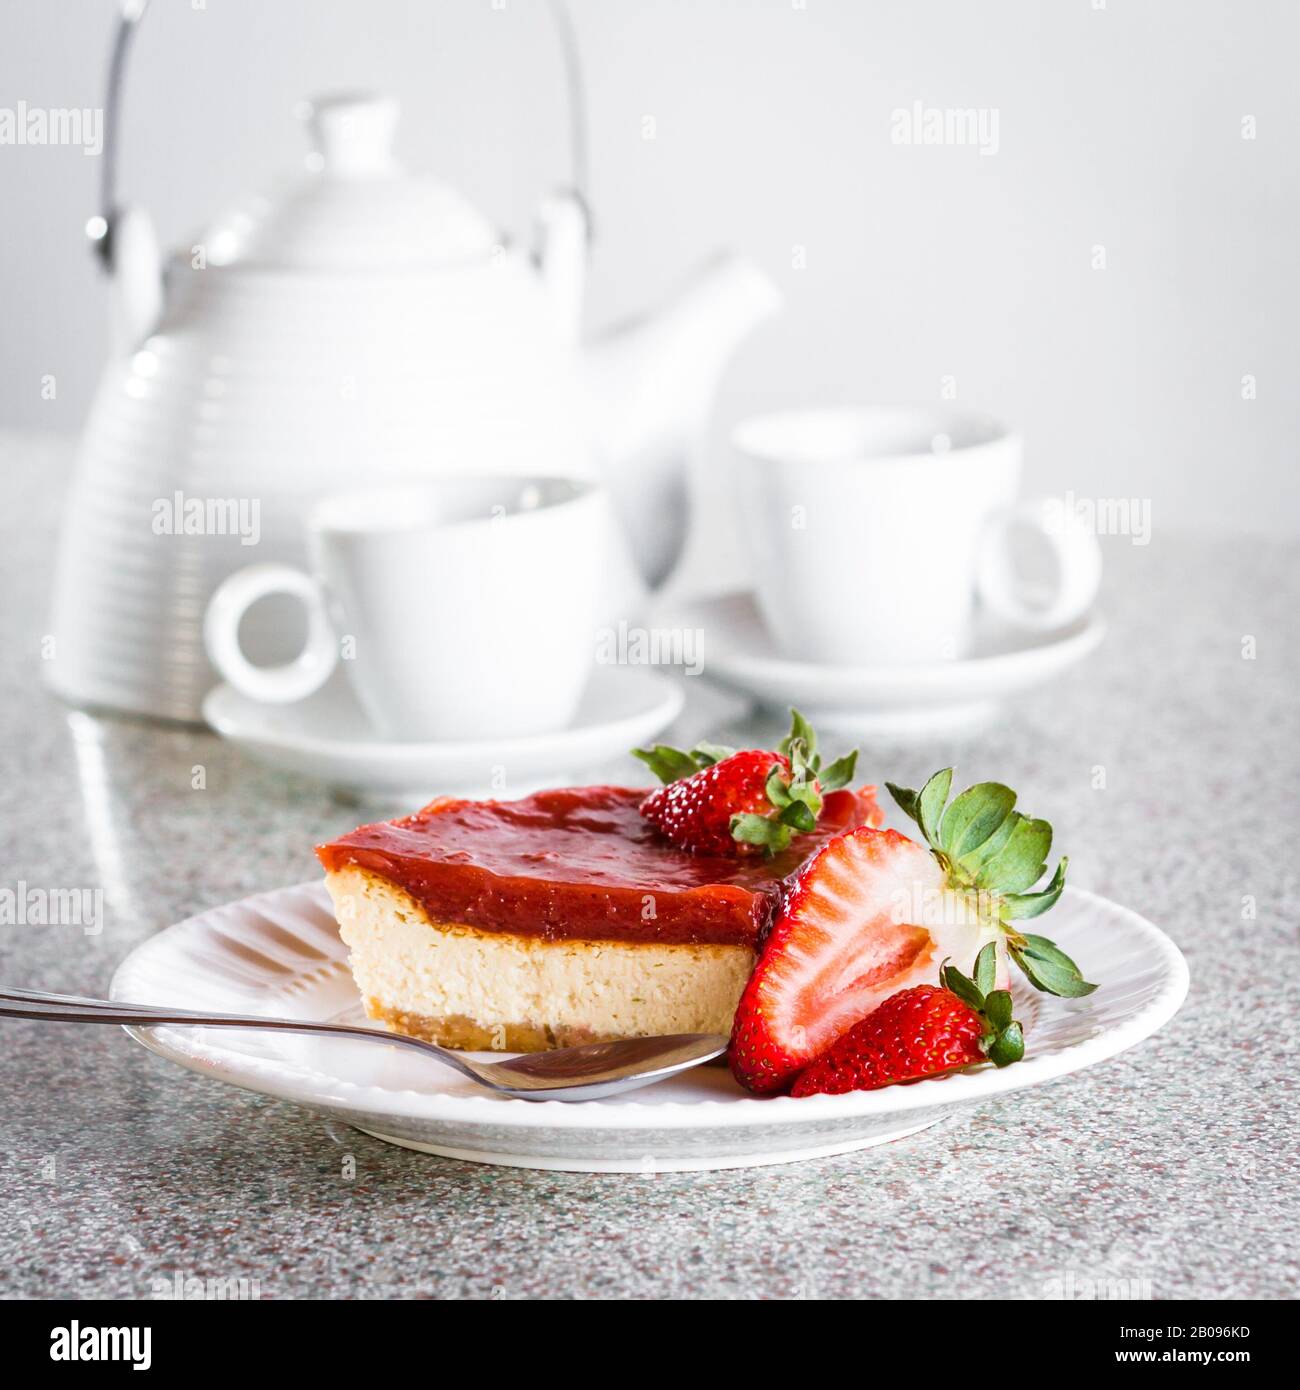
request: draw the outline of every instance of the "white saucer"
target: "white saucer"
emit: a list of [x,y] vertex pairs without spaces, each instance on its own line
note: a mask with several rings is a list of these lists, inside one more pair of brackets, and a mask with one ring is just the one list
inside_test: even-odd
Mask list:
[[493,740],[399,743],[382,741],[370,728],[341,672],[316,694],[296,704],[274,706],[249,699],[223,683],[205,697],[202,714],[212,729],[253,757],[281,771],[314,777],[346,792],[427,796],[438,794],[518,796],[623,758],[632,747],[652,739],[677,717],[683,705],[683,692],[671,677],[645,667],[596,666],[572,725],[549,734]]
[[[1149,1037],[1175,1013],[1188,990],[1187,968],[1176,946],[1155,926],[1128,909],[1071,885],[1052,914],[1051,934],[1100,986],[1093,995],[1071,1001],[1034,993],[1018,975],[1013,987],[1028,1043],[1025,1061],[998,1071],[991,1067],[876,1091],[803,1098],[759,1099],[741,1092],[725,1067],[705,1066],[622,1097],[576,1103],[523,1101],[494,1096],[437,1062],[396,1047],[285,1034],[167,1026],[128,1030],[141,1044],[193,1071],[328,1114],[395,1144],[453,1158],[542,1169],[640,1173],[727,1168],[790,1162],[866,1148],[925,1129],[955,1108],[1047,1082],[1098,1063]],[[261,894],[207,911],[144,939],[118,968],[110,988],[111,997],[213,1011],[326,1020],[360,1021],[360,1002],[323,884],[314,882]]]
[[977,626],[969,655],[951,662],[871,667],[820,665],[784,658],[777,652],[750,593],[737,593],[678,604],[654,617],[656,626],[677,626],[702,632],[703,675],[780,711],[794,704],[815,723],[869,736],[908,739],[969,732],[984,726],[996,714],[999,700],[1042,683],[1082,660],[1098,646],[1105,634],[1105,623],[1095,612],[1058,631],[1033,634],[996,627],[988,620]]

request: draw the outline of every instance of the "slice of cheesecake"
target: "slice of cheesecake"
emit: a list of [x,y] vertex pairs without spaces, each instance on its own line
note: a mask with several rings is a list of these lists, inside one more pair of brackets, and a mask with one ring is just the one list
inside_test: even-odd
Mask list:
[[516,801],[437,800],[410,817],[364,826],[317,849],[357,985],[369,1016],[399,1031],[460,1049],[531,1051],[620,1037],[674,1033],[726,1033],[784,881],[832,834],[881,819],[870,788],[828,793],[818,826],[774,858],[696,856],[675,847],[638,813],[644,790],[598,786],[547,791]]

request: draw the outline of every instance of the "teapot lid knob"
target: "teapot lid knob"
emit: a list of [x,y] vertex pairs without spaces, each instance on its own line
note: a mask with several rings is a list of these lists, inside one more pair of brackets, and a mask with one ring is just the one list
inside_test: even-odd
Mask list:
[[399,115],[399,105],[395,98],[369,93],[331,95],[313,99],[305,107],[313,144],[309,165],[327,174],[347,177],[385,175],[399,168],[391,150]]

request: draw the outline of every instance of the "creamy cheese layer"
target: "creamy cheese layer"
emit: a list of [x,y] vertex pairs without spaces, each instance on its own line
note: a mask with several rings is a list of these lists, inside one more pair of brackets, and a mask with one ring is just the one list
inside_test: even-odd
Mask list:
[[461,924],[433,921],[407,893],[381,877],[352,865],[325,875],[358,990],[378,1017],[469,1020],[495,1038],[498,1049],[508,1048],[507,1034],[525,1027],[562,1038],[581,1034],[601,1038],[689,1032],[729,1033],[735,1009],[754,963],[754,951],[742,945],[637,943],[580,939],[549,941],[539,937],[480,931]]

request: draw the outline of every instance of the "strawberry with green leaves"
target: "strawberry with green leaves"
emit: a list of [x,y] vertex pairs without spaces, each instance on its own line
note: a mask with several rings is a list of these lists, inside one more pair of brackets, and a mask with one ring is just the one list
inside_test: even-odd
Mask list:
[[645,796],[640,813],[678,846],[696,854],[727,855],[759,851],[769,856],[787,848],[795,835],[815,829],[825,794],[848,785],[855,770],[857,749],[823,767],[813,729],[797,710],[792,710],[792,728],[775,750],[738,750],[703,742],[687,752],[664,745],[632,751],[666,784]]
[[1068,858],[1062,857],[1046,886],[1035,888],[1046,871],[1053,830],[1045,820],[1030,818],[1015,810],[1016,793],[1000,783],[980,783],[965,790],[948,805],[953,769],[936,772],[919,792],[885,784],[900,808],[917,823],[951,890],[975,899],[984,915],[999,928],[1011,958],[1038,990],[1064,997],[1083,997],[1097,987],[1084,980],[1078,966],[1046,937],[1020,931],[1013,923],[1038,917],[1054,906],[1064,889]]
[[1024,1041],[1020,1023],[1013,1018],[1013,1002],[1008,990],[995,988],[997,966],[995,945],[989,942],[976,959],[973,980],[946,963],[941,969],[939,985],[918,985],[890,996],[837,1040],[795,1080],[792,1095],[837,1094],[917,1081],[988,1061],[1001,1068],[1023,1059]]
[[900,807],[922,827],[924,846],[894,830],[859,827],[829,840],[791,880],[735,1013],[729,1058],[734,1076],[748,1089],[766,1095],[788,1090],[795,1077],[842,1035],[891,996],[916,986],[936,986],[944,960],[972,961],[991,945],[995,986],[1005,990],[1013,960],[1037,988],[1070,998],[1093,991],[1073,961],[1047,938],[1022,932],[1015,924],[1049,910],[1063,891],[1066,860],[1040,890],[1052,837],[1050,825],[1015,811],[1016,793],[996,782],[975,785],[947,804],[952,774],[945,768],[918,793],[889,786]]

